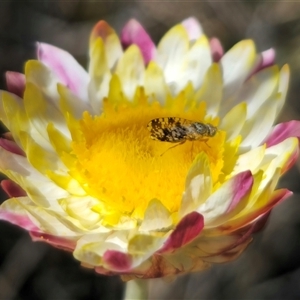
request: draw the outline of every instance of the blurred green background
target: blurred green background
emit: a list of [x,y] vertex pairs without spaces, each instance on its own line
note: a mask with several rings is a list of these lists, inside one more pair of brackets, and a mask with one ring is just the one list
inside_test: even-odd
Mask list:
[[[247,38],[254,39],[260,52],[274,46],[277,52],[277,62],[280,66],[287,62],[291,68],[292,78],[286,105],[278,121],[283,121],[300,118],[300,1],[294,1],[111,1],[91,1],[87,0],[59,1],[44,0],[36,1],[2,1],[0,3],[0,58],[1,88],[5,89],[4,76],[5,70],[23,71],[25,61],[35,57],[35,41],[42,41],[62,48],[74,55],[83,66],[87,65],[88,38],[93,25],[100,19],[104,19],[119,32],[128,19],[135,18],[143,24],[156,43],[172,25],[190,16],[197,17],[209,37],[218,37],[226,50],[240,40]],[[298,163],[281,181],[280,186],[290,188],[295,195],[274,210],[265,230],[255,235],[255,239],[246,251],[239,259],[231,263],[213,266],[210,270],[176,278],[172,281],[150,280],[150,299],[300,299],[300,180]],[[7,223],[0,222],[0,299],[26,299],[31,300],[50,299],[122,299],[124,285],[118,277],[106,277],[96,274],[93,270],[85,269],[70,254],[41,243],[33,243],[26,232]],[[7,197],[2,193],[2,201]]]

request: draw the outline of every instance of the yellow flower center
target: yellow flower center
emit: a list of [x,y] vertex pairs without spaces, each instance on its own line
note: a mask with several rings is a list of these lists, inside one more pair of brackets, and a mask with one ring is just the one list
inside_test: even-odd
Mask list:
[[117,215],[127,215],[136,219],[143,219],[145,211],[151,199],[159,199],[164,206],[172,213],[176,213],[180,206],[182,195],[184,191],[186,177],[193,160],[203,150],[208,156],[214,184],[218,182],[224,166],[223,154],[224,156],[225,132],[218,130],[216,135],[205,140],[189,141],[172,148],[175,144],[171,143],[151,140],[147,125],[152,119],[160,117],[178,117],[194,121],[218,125],[218,119],[205,119],[205,103],[189,105],[192,109],[186,109],[187,101],[184,92],[162,107],[156,100],[149,104],[141,88],[134,101],[123,100],[116,103],[106,100],[104,104],[103,113],[99,116],[92,116],[86,111],[78,124],[81,131],[80,140],[72,142],[72,148],[77,160],[76,167],[82,185],[86,187],[88,193],[99,200],[99,208],[95,207],[95,211],[100,210],[102,215],[109,214],[113,212]]

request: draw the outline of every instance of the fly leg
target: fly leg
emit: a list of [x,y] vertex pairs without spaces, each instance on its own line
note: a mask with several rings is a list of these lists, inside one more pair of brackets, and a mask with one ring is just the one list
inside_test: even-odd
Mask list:
[[206,138],[204,138],[200,140],[203,141],[206,145],[207,147],[211,148],[207,143],[207,141],[210,139]]
[[164,155],[165,153],[171,149],[181,145],[186,141],[184,139],[183,141],[173,146],[172,146],[162,153],[160,156]]

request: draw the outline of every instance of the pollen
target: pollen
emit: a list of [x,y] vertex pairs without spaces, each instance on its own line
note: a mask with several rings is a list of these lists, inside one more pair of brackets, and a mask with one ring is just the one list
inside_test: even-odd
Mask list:
[[[97,117],[85,112],[79,122],[80,134],[78,139],[72,143],[73,154],[76,158],[76,166],[74,171],[81,184],[89,194],[99,200],[99,205],[93,209],[103,215],[128,216],[137,220],[143,219],[146,208],[152,199],[158,199],[173,215],[178,212],[185,186],[186,177],[190,167],[197,154],[204,151],[208,156],[213,179],[216,184],[221,177],[224,166],[225,132],[219,131],[212,137],[205,141],[200,140],[188,141],[183,144],[168,150],[171,144],[151,139],[147,125],[152,119],[170,116],[175,116],[191,120],[205,121],[205,104],[200,104],[191,111],[182,110],[182,102],[184,98],[174,99],[173,104],[165,107],[156,102],[147,103],[142,92],[135,102],[131,102],[124,99],[117,104],[106,101],[103,113]],[[210,119],[209,122],[217,126],[218,120]],[[118,222],[118,216],[113,221]]]

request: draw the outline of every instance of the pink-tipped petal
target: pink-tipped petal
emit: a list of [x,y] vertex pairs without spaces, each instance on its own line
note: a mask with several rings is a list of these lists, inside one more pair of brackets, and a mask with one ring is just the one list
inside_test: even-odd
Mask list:
[[228,225],[222,226],[221,225],[219,229],[223,230],[224,234],[226,232],[236,232],[242,229],[242,230],[246,229],[250,226],[251,227],[258,218],[270,212],[272,208],[276,205],[277,205],[292,195],[293,193],[287,189],[282,189],[274,191],[270,200],[266,205],[250,213],[234,225],[226,226]]
[[187,31],[190,40],[195,40],[199,38],[203,33],[202,27],[201,26],[197,19],[193,17],[186,18],[188,19],[183,20],[181,24],[184,26]]
[[120,58],[121,57],[123,52],[120,40],[114,29],[110,27],[108,23],[102,20],[101,20],[94,26],[90,36],[90,49],[92,50],[94,47],[95,42],[100,38],[104,42],[106,55],[108,66],[111,69],[115,68],[117,62]]
[[30,219],[26,214],[22,215],[6,211],[7,210],[0,209],[0,220],[8,221],[8,222],[18,226],[28,231],[39,231],[39,229]]
[[6,179],[1,181],[1,186],[5,193],[10,197],[20,197],[25,196],[27,195],[25,191],[17,184],[11,180]]
[[264,214],[268,212],[276,205],[280,203],[292,195],[294,193],[287,189],[282,189],[274,191],[273,195],[272,195],[270,203],[266,206],[266,211],[263,211],[260,215]]
[[252,233],[255,233],[261,231],[266,225],[267,221],[268,221],[271,214],[271,211],[268,212],[259,217],[258,220],[255,221],[253,228]]
[[20,97],[21,98],[23,98],[23,96],[25,88],[25,75],[21,73],[9,71],[5,73],[6,79],[7,90],[12,93]]
[[245,225],[247,225],[254,220],[264,215],[269,213],[274,206],[277,205],[292,195],[293,193],[287,189],[280,189],[275,191],[274,191],[268,204],[253,213],[248,215],[247,217],[248,223],[247,221]]
[[6,132],[2,134],[2,137],[5,139],[12,141],[14,141],[14,139],[11,133],[12,132]]
[[191,212],[182,219],[177,226],[163,246],[158,252],[161,253],[174,250],[181,247],[190,242],[200,234],[204,226],[204,219],[202,215],[197,212]]
[[102,257],[103,259],[104,264],[109,266],[109,269],[120,272],[124,272],[130,270],[131,266],[131,257],[126,254],[122,252],[114,250],[107,250]]
[[139,22],[134,19],[132,19],[123,27],[121,35],[121,42],[123,46],[125,49],[130,46],[130,45],[135,44],[138,46],[142,53],[145,64],[149,63],[149,61],[153,59],[155,55],[156,51],[156,49],[155,45],[146,31],[141,25]]
[[107,38],[113,34],[115,34],[115,30],[111,27],[110,27],[108,23],[103,20],[101,20],[94,26],[92,32],[91,31],[90,41],[91,43],[95,41],[98,37],[100,37],[104,40],[102,41],[106,41]]
[[299,148],[297,148],[296,151],[294,151],[291,155],[288,160],[283,167],[282,171],[282,175],[283,174],[289,170],[294,165],[298,159],[299,153]]
[[37,53],[38,59],[42,62],[48,67],[55,73],[62,84],[66,85],[69,89],[83,100],[87,100],[87,88],[89,80],[89,76],[82,66],[76,61],[72,55],[65,51],[61,49],[51,45],[44,43],[37,43]]
[[0,147],[1,147],[10,152],[20,155],[25,156],[25,154],[23,150],[13,141],[6,139],[0,138]]
[[223,55],[224,55],[224,51],[221,43],[218,38],[213,38],[211,39],[210,40],[210,45],[212,56],[214,62],[219,62]]
[[30,235],[33,241],[38,241],[45,242],[57,248],[62,249],[68,251],[74,251],[74,250],[76,246],[76,241],[71,240],[64,238],[51,235],[43,233],[32,231],[31,230]]
[[247,247],[252,240],[252,239],[250,236],[247,240],[233,248],[233,249],[228,250],[219,254],[213,256],[207,257],[204,258],[205,261],[211,263],[226,263],[231,261],[237,259],[240,255]]
[[262,52],[261,54],[262,56],[261,69],[266,68],[273,65],[275,62],[276,57],[276,53],[274,49],[272,48],[271,48],[267,50]]
[[205,261],[217,263],[227,262],[232,260],[238,257],[252,240],[251,234],[253,233],[255,226],[254,224],[250,225],[247,229],[235,234],[237,238],[236,239],[232,244],[224,248],[220,251],[216,253],[210,255],[203,258]]
[[96,268],[95,266],[95,271],[96,273],[108,276],[118,275],[118,273],[116,272],[111,271],[106,269],[101,266],[97,266]]
[[270,66],[274,65],[276,56],[276,53],[274,49],[272,48],[271,48],[267,50],[262,52],[261,54],[261,58],[260,62],[254,72],[255,73],[256,73]]
[[267,138],[265,142],[267,145],[267,147],[270,147],[279,143],[290,137],[295,137],[300,138],[300,121],[292,120],[294,121],[284,122],[286,123],[281,123],[275,126],[272,131]]
[[231,202],[226,212],[227,213],[231,212],[244,197],[245,196],[251,191],[253,183],[253,177],[250,171],[245,171],[245,172],[238,174],[234,179],[234,188],[235,192],[233,192],[233,197]]
[[232,211],[240,202],[245,196],[250,194],[252,188],[253,182],[252,174],[248,169],[246,171],[239,173],[233,177],[228,180],[222,185],[213,193],[210,196],[206,201],[198,207],[197,211],[203,215],[205,219],[206,225],[219,224],[220,220],[228,213]]

